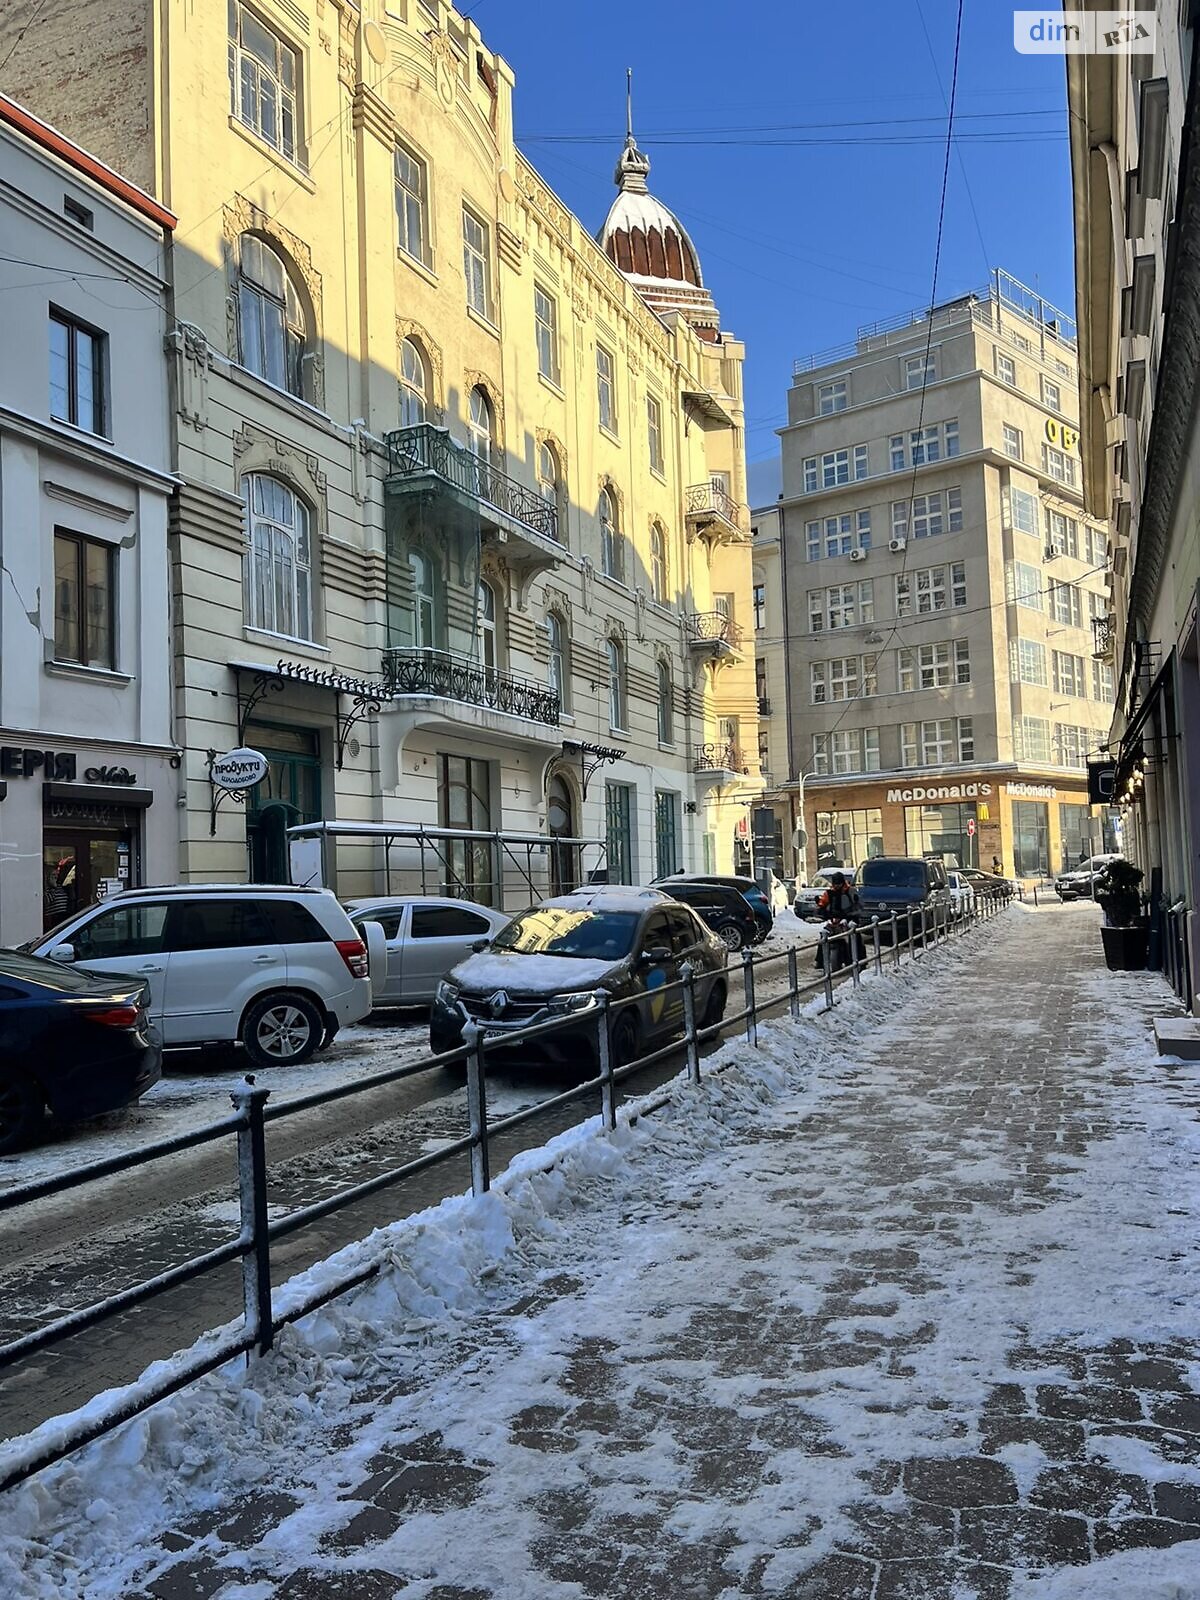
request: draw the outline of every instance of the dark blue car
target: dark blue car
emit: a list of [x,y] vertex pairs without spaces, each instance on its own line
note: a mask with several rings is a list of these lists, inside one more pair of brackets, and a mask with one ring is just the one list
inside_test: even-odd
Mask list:
[[58,1120],[85,1119],[119,1109],[136,1100],[161,1077],[161,1039],[148,1018],[149,987],[144,980],[101,974],[16,952],[0,951],[0,1155],[35,1141],[48,1110]]
[[774,918],[774,911],[769,896],[755,880],[745,876],[678,872],[654,879],[654,885],[672,893],[673,884],[687,882],[726,886],[739,892],[750,906],[754,914],[758,937],[752,942],[759,943],[771,934]]

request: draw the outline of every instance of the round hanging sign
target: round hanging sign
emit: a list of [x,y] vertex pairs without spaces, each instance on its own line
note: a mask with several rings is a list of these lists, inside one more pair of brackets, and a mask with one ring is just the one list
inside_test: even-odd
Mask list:
[[231,791],[243,790],[253,787],[267,775],[269,764],[267,758],[256,750],[243,747],[232,750],[213,761],[210,771],[213,782],[219,787]]

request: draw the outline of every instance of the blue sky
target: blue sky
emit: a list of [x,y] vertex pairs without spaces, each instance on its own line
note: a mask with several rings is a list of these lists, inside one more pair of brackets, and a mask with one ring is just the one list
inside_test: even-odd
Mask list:
[[[851,340],[858,325],[927,303],[930,291],[956,8],[955,0],[863,0],[857,5],[819,5],[807,0],[733,7],[713,0],[607,0],[603,7],[569,1],[551,10],[522,0],[467,0],[488,44],[506,57],[516,73],[515,128],[523,151],[577,214],[598,228],[612,198],[612,169],[623,141],[625,67],[633,66],[635,131],[652,161],[651,190],[680,215],[696,244],[726,328],[747,341],[747,452],[752,464],[752,493],[764,497],[792,366],[795,356]],[[993,0],[965,0],[956,123],[963,137],[952,159],[938,297],[984,283],[989,266],[1000,265],[1070,311],[1073,305],[1070,187],[1062,58],[1017,55],[1012,46],[1011,10]]]

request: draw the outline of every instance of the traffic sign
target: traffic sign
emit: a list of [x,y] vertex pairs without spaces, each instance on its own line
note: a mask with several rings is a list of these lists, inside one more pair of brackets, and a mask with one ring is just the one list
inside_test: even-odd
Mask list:
[[967,818],[967,830],[968,836],[974,837],[976,830],[976,822],[974,818]]

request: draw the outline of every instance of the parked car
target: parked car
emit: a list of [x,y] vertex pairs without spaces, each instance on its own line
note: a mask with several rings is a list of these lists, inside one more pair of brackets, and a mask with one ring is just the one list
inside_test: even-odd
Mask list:
[[1093,897],[1095,881],[1110,863],[1122,858],[1119,853],[1096,854],[1082,861],[1077,868],[1059,874],[1054,881],[1055,891],[1061,901]]
[[[951,900],[946,871],[940,861],[920,858],[892,857],[874,857],[863,863],[859,870],[857,883],[861,913],[865,919],[878,915],[882,923],[894,912],[905,921],[901,937],[907,937],[907,914],[911,908],[914,915],[914,934],[923,934],[927,928],[950,917]],[[881,936],[890,940],[890,925],[881,926]]]
[[757,921],[758,935],[754,942],[760,942],[772,932],[774,913],[769,896],[753,878],[736,875],[702,874],[678,872],[654,880],[654,885],[673,894],[675,885],[682,882],[688,882],[727,886],[742,894],[752,907]]
[[1012,898],[1014,887],[1012,880],[977,868],[959,868],[960,872],[972,886],[977,896],[985,895],[997,897],[1006,901]]
[[507,914],[470,901],[418,896],[351,900],[345,903],[351,921],[361,934],[367,922],[380,923],[386,943],[386,977],[372,987],[372,1001],[377,1006],[431,1006],[440,980],[481,942],[489,940],[510,920]]
[[974,907],[975,897],[975,890],[970,880],[963,869],[954,869],[947,873],[952,912],[956,919],[969,915]]
[[371,1010],[371,960],[382,983],[385,974],[382,930],[372,929],[373,953],[330,890],[272,885],[192,885],[126,890],[69,917],[23,949],[61,964],[77,964],[91,972],[131,977],[148,982],[150,1018],[160,1029],[165,1048],[239,1044],[257,1067],[299,1063],[330,1042],[340,1027],[360,1020]]
[[760,939],[760,923],[753,907],[740,890],[728,884],[680,879],[666,881],[660,886],[669,892],[674,901],[690,906],[713,933],[722,940],[728,950],[736,952]]
[[826,867],[817,870],[810,883],[797,889],[793,907],[795,915],[800,919],[811,922],[823,921],[823,914],[818,910],[817,903],[821,896],[831,887],[833,874],[838,871],[850,885],[856,885],[856,874],[853,868]]
[[18,952],[0,951],[0,1155],[17,1149],[35,1140],[47,1110],[62,1121],[91,1118],[132,1104],[160,1078],[162,1055],[160,1035],[149,1019],[149,984],[143,979],[101,976]]
[[[579,1026],[567,1026],[521,1045],[519,1059],[564,1064],[594,1058],[596,989],[606,990],[614,1001],[635,997],[636,1003],[616,1011],[612,1026],[613,1060],[624,1064],[683,1028],[683,990],[668,990],[685,958],[697,970],[696,1007],[701,1027],[720,1021],[727,1000],[726,947],[689,908],[656,891],[597,886],[546,901],[515,916],[494,938],[489,948],[462,961],[439,986],[431,1016],[430,1043],[436,1053],[457,1048],[468,1020],[482,1024],[487,1038],[502,1039],[520,1029],[556,1017],[579,1016]],[[492,1053],[488,1064],[505,1065],[506,1054]]]

